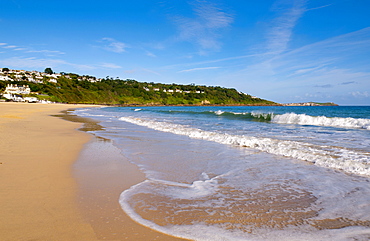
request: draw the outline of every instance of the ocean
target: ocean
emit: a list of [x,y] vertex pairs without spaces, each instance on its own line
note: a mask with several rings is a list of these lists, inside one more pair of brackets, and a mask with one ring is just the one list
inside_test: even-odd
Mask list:
[[147,179],[122,192],[118,201],[123,210],[135,221],[152,229],[175,236],[195,240],[370,240],[370,107],[341,106],[295,107],[252,107],[238,106],[216,107],[209,106],[197,107],[167,107],[110,107],[77,109],[74,114],[99,120],[105,130],[93,131],[95,135],[111,140],[126,158],[139,167]]

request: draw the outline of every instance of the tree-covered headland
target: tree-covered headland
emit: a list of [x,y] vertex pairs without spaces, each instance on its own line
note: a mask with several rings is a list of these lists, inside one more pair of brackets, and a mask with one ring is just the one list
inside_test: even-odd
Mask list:
[[122,80],[118,78],[107,77],[102,79],[98,79],[92,76],[81,76],[76,74],[70,73],[53,74],[52,70],[47,68],[44,74],[39,74],[35,71],[29,72],[13,73],[7,69],[0,73],[4,76],[8,76],[9,80],[0,80],[0,91],[3,91],[8,84],[29,85],[32,96],[54,102],[69,103],[99,104],[116,105],[276,105],[276,103],[262,99],[240,92],[235,89],[216,86],[204,86],[192,84],[186,85],[139,82],[131,79]]

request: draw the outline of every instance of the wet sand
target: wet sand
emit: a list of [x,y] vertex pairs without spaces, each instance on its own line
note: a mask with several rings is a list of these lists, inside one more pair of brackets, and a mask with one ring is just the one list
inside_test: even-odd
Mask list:
[[[179,240],[172,237],[158,233],[135,223],[122,211],[118,203],[118,198],[121,192],[132,185],[143,180],[144,176],[137,168],[122,157],[117,149],[107,140],[99,139],[81,131],[75,130],[82,126],[81,120],[66,121],[56,117],[64,110],[83,106],[52,104],[48,105],[17,103],[0,103],[0,205],[1,209],[0,222],[0,240]],[[89,130],[97,124],[84,120],[89,123],[84,125],[85,130]]]
[[109,240],[183,240],[154,231],[136,223],[122,211],[118,201],[121,193],[132,186],[144,180],[145,176],[140,171],[136,165],[130,163],[125,157],[121,155],[120,150],[114,146],[110,140],[95,138],[87,143],[78,160],[74,165],[74,175],[77,181],[79,189],[78,195],[79,199],[79,205],[86,219],[94,230],[98,239]]

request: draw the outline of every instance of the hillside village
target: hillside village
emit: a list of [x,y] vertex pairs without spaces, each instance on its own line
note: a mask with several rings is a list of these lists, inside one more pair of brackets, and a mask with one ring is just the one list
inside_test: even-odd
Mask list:
[[[26,81],[34,83],[42,83],[45,81],[56,83],[57,83],[57,79],[62,76],[66,77],[67,78],[71,79],[73,78],[69,75],[74,75],[76,74],[58,73],[53,73],[51,69],[49,68],[51,72],[48,73],[44,72],[34,71],[16,70],[5,68],[0,68],[0,81]],[[92,82],[100,81],[103,80],[92,76],[78,76],[79,81],[80,80],[86,80]]]
[[[51,83],[58,83],[58,79],[62,76],[69,79],[73,79],[69,74],[61,73],[55,73],[51,72],[47,73],[45,72],[33,71],[17,70],[5,68],[0,68],[0,81],[12,82],[7,85],[2,94],[0,90],[0,95],[7,100],[11,101],[22,102],[28,102],[32,103],[39,102],[43,102],[47,103],[48,101],[40,100],[33,96],[34,97],[27,96],[31,94],[35,95],[39,95],[39,93],[32,93],[29,85],[22,85],[12,84],[15,82],[28,82],[37,84],[41,84],[46,82]],[[90,76],[78,76],[78,80],[85,81],[95,82],[103,80]]]

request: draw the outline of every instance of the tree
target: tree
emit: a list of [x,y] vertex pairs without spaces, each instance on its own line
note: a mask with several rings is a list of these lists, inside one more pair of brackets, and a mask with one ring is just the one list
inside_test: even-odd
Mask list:
[[9,72],[9,68],[4,68],[3,67],[2,72]]
[[0,81],[0,91],[3,91],[5,89],[6,85],[4,82]]
[[47,74],[53,74],[53,72],[51,68],[47,68],[43,71]]

